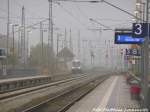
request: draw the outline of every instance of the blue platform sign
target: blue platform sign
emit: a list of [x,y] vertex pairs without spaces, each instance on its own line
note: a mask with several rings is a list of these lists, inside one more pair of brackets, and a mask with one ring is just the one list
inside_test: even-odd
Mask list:
[[118,32],[120,33],[116,32],[115,33],[115,44],[142,44],[140,43],[144,42],[144,38],[142,37],[134,38],[132,37],[132,33],[122,33]]

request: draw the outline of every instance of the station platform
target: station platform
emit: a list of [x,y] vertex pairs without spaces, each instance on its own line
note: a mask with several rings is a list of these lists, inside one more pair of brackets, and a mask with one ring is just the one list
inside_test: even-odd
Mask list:
[[22,77],[10,78],[4,79],[0,79],[0,83],[4,83],[9,82],[17,81],[30,79],[43,78],[48,77],[50,76],[42,75],[38,75],[36,76],[32,76]]
[[[97,87],[91,92],[79,101],[74,104],[67,112],[118,112],[134,112],[134,111],[138,112],[138,110],[139,109],[141,109],[140,103],[136,100],[132,100],[131,97],[130,92],[129,85],[126,84],[125,77],[121,75],[116,75],[118,76],[112,76]],[[146,112],[147,110],[146,111],[140,110],[139,111],[140,112]]]

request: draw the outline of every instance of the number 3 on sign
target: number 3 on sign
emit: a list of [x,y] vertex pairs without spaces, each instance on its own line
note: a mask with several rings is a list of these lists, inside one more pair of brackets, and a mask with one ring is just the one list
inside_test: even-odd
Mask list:
[[142,33],[142,25],[138,23],[139,24],[135,24],[136,29],[135,29],[134,33],[137,35],[141,35]]
[[144,38],[146,35],[147,37],[148,25],[147,23],[133,23],[133,30],[132,28],[133,37],[138,37],[136,38],[140,37],[138,38]]

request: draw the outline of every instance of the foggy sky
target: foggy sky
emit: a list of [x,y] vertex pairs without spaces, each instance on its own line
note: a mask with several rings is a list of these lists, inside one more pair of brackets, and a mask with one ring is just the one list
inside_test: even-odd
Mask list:
[[[72,37],[75,45],[73,46],[77,46],[78,34],[79,29],[81,34],[80,33],[81,40],[95,40],[95,41],[99,40],[99,42],[98,46],[102,48],[105,47],[104,44],[105,40],[111,40],[113,46],[114,32],[110,31],[102,31],[100,35],[98,31],[91,31],[87,29],[94,28],[105,28],[95,23],[89,21],[89,17],[95,19],[105,25],[109,26],[114,29],[114,28],[119,27],[131,27],[132,23],[132,17],[104,3],[90,4],[92,3],[82,3],[62,2],[58,2],[62,5],[60,7],[57,3],[53,3],[53,17],[54,27],[60,28],[59,29],[59,30],[54,31],[54,40],[56,40],[56,34],[59,33],[64,34],[65,27],[67,30],[67,36],[69,39],[69,33],[70,27],[72,30]],[[21,9],[23,5],[25,7],[26,25],[31,25],[38,22],[43,19],[48,18],[48,0],[10,0],[10,20],[12,24],[21,24]],[[2,34],[6,34],[6,27],[7,19],[3,17],[7,17],[7,0],[0,0],[0,33]],[[134,13],[135,7],[135,0],[106,0],[109,2],[131,13]],[[40,37],[39,36],[39,30],[32,30],[32,32],[30,35],[30,45],[36,45],[39,41]],[[47,33],[44,33],[44,39],[46,43],[47,41]],[[15,33],[16,37],[17,39],[17,33],[16,35]],[[11,33],[11,29],[10,27],[10,31]],[[63,35],[62,38],[64,38]],[[49,22],[45,23],[46,24]]]

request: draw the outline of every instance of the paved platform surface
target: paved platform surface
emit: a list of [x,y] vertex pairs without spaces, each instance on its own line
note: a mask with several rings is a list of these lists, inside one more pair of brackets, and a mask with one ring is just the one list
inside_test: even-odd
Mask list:
[[[140,104],[135,100],[131,100],[131,98],[129,90],[129,86],[126,84],[124,76],[113,76],[111,77],[101,84],[95,89],[90,93],[87,95],[82,99],[74,104],[67,112],[104,112],[106,111],[101,111],[106,109],[107,111],[105,112],[109,112],[107,109],[127,109],[136,108],[140,108]],[[115,112],[116,111],[111,111],[111,112]]]

